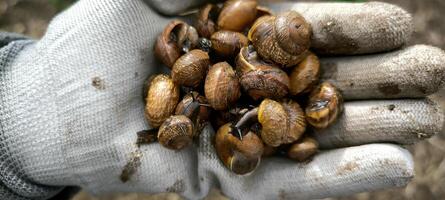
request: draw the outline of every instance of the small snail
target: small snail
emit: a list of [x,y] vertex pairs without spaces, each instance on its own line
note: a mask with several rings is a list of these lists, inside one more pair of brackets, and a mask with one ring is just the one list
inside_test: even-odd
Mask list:
[[201,127],[203,123],[209,120],[209,116],[211,111],[211,108],[206,105],[207,101],[204,96],[202,96],[197,92],[193,91],[185,96],[184,97],[178,104],[176,108],[175,113],[177,115],[184,115],[188,117],[195,125],[195,130],[196,134],[195,135],[199,134]]
[[310,53],[300,64],[293,69],[289,77],[290,79],[290,92],[292,95],[296,95],[309,92],[318,81],[320,76],[320,63],[318,58],[314,53]]
[[160,127],[158,133],[158,140],[160,144],[167,148],[175,150],[179,150],[184,148],[191,144],[194,136],[193,128],[193,124],[191,120],[187,117],[183,115],[173,115],[164,121]]
[[158,128],[174,111],[177,104],[179,100],[179,86],[175,84],[169,76],[165,75],[158,75],[152,79],[146,97],[145,116],[152,128]]
[[261,159],[263,152],[263,144],[260,138],[256,134],[249,130],[241,139],[233,135],[239,133],[234,133],[234,131],[238,132],[231,123],[227,123],[218,129],[215,140],[215,145],[216,151],[219,157],[226,167],[235,173],[242,175],[253,171],[259,163]]
[[318,151],[318,142],[314,139],[308,136],[306,136],[299,140],[290,146],[287,153],[288,157],[299,162],[302,162],[307,160],[312,156]]
[[218,18],[218,22],[217,23],[220,30],[228,30],[237,32],[241,32],[245,29],[256,19],[257,11],[257,6],[258,4],[256,0],[229,0],[225,2],[223,7]]
[[240,83],[245,91],[255,100],[267,98],[280,99],[287,95],[289,91],[289,78],[285,72],[276,66],[266,63],[259,59],[256,52],[254,51],[252,47],[245,47],[241,49],[236,61],[237,67],[237,71],[240,77]]
[[210,64],[210,60],[209,55],[205,52],[199,49],[195,49],[185,54],[178,59],[173,66],[171,72],[173,81],[178,84],[189,87],[198,87],[205,77],[207,71]]
[[198,32],[201,37],[208,38],[216,31],[217,27],[216,23],[218,16],[219,12],[219,8],[216,5],[212,4],[207,4],[201,8],[198,13],[197,19],[195,25]]
[[234,71],[230,65],[226,62],[221,62],[212,66],[209,71],[206,78],[204,88],[206,97],[210,105],[216,110],[224,110],[235,104],[239,98],[241,94],[240,87],[238,80]]
[[272,147],[277,147],[283,144],[289,144],[299,139],[306,130],[306,123],[303,111],[297,103],[291,100],[286,100],[279,102],[269,99],[263,100],[258,108],[253,109],[245,114],[237,123],[234,127],[244,127],[248,124],[252,124],[252,121],[257,120],[261,125],[261,137],[264,143]]
[[162,33],[158,37],[154,49],[155,56],[164,64],[168,67],[171,68],[175,62],[181,55],[183,52],[187,52],[195,47],[198,43],[198,34],[195,28],[182,21],[178,20],[173,20],[166,26]]
[[248,41],[247,37],[242,34],[238,32],[226,31],[222,30],[224,31],[219,31],[214,33],[211,37],[212,48],[215,52],[218,55],[224,58],[231,58],[236,56],[239,52],[241,48],[248,45]]
[[339,91],[331,84],[327,82],[323,82],[310,93],[308,104],[305,110],[306,112],[306,118],[309,124],[316,128],[321,129],[325,128],[334,123],[343,109],[343,104],[342,97]]
[[248,33],[248,38],[253,44],[260,56],[267,61],[273,61],[285,67],[290,67],[294,66],[303,60],[308,53],[312,32],[311,27],[301,15],[294,11],[287,11],[276,16],[270,16],[268,15],[261,17],[255,21]]

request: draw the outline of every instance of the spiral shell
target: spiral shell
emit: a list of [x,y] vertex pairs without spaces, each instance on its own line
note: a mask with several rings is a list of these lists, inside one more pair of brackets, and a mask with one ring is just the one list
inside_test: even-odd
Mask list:
[[276,17],[267,15],[256,20],[249,31],[248,38],[253,44],[255,48],[263,59],[275,62],[285,67],[289,67],[294,66],[303,60],[309,52],[308,51],[310,44],[312,32],[311,27],[300,14],[294,11],[289,11],[280,14]]
[[323,129],[334,123],[342,111],[343,109],[343,100],[341,94],[336,87],[331,84],[327,82],[323,82],[310,93],[308,105],[305,110],[306,114],[306,118],[309,124],[318,129]]
[[304,112],[297,103],[291,100],[286,100],[281,103],[270,99],[263,100],[258,109],[258,120],[262,127],[261,133],[261,137],[266,144],[270,146],[275,147],[279,146],[283,144],[288,144],[294,142],[300,138],[305,131],[306,127],[306,122],[304,116]]
[[154,128],[158,128],[174,111],[177,104],[179,100],[180,93],[179,92],[179,86],[175,84],[169,76],[165,75],[158,75],[153,78],[149,87],[147,96],[146,97],[145,116],[149,124]]
[[215,141],[215,145],[216,151],[218,156],[225,166],[235,173],[240,175],[248,173],[253,171],[259,164],[264,150],[262,141],[255,133],[249,132],[245,135],[244,135],[242,140],[234,136],[232,132],[233,131],[232,124],[228,123],[219,128],[216,134]]
[[174,64],[171,72],[173,81],[180,85],[191,87],[198,87],[199,85],[204,79],[210,64],[210,60],[209,55],[205,52],[199,49],[195,49],[187,53],[179,58]]

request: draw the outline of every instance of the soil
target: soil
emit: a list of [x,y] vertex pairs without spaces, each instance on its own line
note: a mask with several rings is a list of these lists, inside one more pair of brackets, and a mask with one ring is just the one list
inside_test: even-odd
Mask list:
[[[433,137],[433,138],[419,143],[414,146],[408,147],[414,156],[415,162],[415,171],[416,175],[414,179],[406,188],[392,189],[376,192],[362,193],[351,196],[336,199],[343,200],[393,199],[397,200],[408,199],[445,199],[445,134],[442,130],[442,133]],[[43,36],[50,19],[60,11],[64,6],[73,0],[35,0],[31,1],[19,0],[0,0],[0,30],[21,33],[37,39]],[[411,44],[428,44],[440,47],[445,50],[445,25],[442,21],[445,17],[445,1],[441,0],[383,0],[386,2],[397,4],[412,13],[414,17],[415,31]],[[182,198],[173,193],[154,195],[131,194],[113,195],[106,195],[98,197],[92,197],[85,192],[81,192],[72,200],[103,200],[107,199],[114,200],[177,200]],[[218,190],[213,190],[206,199],[211,200],[221,200],[225,199]],[[442,107],[445,108],[445,90],[432,97],[441,103]]]

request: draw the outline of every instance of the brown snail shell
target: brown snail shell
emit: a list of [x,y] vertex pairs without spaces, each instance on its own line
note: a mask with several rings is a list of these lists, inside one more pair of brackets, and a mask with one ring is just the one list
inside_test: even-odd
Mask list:
[[187,52],[197,46],[198,42],[198,34],[195,28],[180,20],[173,20],[166,26],[162,33],[158,37],[155,44],[154,51],[155,56],[164,64],[168,67],[171,68],[177,59],[181,56],[183,52]]
[[216,22],[218,17],[219,11],[219,9],[216,5],[212,4],[207,4],[204,6],[199,10],[197,20],[195,24],[197,30],[200,36],[206,38],[210,38],[212,34],[216,31],[217,27]]
[[242,140],[241,140],[233,135],[232,131],[234,131],[231,123],[227,123],[218,129],[215,140],[215,146],[218,156],[225,166],[235,173],[240,175],[248,173],[253,171],[259,163],[261,159],[263,152],[263,144],[260,138],[254,133],[250,131],[245,135],[243,136]]
[[289,87],[290,83],[289,78],[285,72],[278,67],[271,64],[268,64],[258,59],[255,52],[252,52],[252,48],[244,47],[240,52],[236,62],[237,64],[237,70],[240,76],[240,83],[243,89],[255,100],[267,98],[278,99],[285,97],[289,91]]
[[173,81],[178,84],[189,87],[198,87],[199,85],[204,79],[210,64],[210,60],[209,55],[205,52],[199,49],[195,49],[180,57],[175,63],[172,68],[171,72]]
[[260,18],[260,17],[269,15],[273,15],[273,13],[269,8],[262,6],[257,6],[257,12],[256,19]]
[[315,54],[311,53],[299,64],[293,69],[289,77],[290,79],[290,93],[293,95],[297,95],[301,93],[306,93],[310,91],[318,81],[320,76],[320,63],[318,58]]
[[273,147],[266,144],[264,144],[264,150],[262,156],[263,157],[269,157],[273,155],[278,151],[277,147]]
[[266,144],[270,146],[275,147],[279,146],[283,144],[288,144],[293,142],[299,139],[305,131],[306,127],[306,122],[304,116],[304,112],[297,103],[291,100],[286,100],[281,103],[270,99],[263,100],[258,109],[258,120],[262,127],[261,133],[261,137]]
[[230,65],[226,62],[221,62],[212,66],[209,71],[206,78],[204,88],[206,97],[210,105],[216,110],[224,110],[235,104],[241,95],[239,82],[234,71]]
[[236,56],[239,52],[241,48],[246,46],[248,45],[248,41],[247,37],[242,34],[238,32],[228,31],[223,30],[221,31],[215,32],[211,37],[212,48],[216,54],[224,58],[231,58]]
[[237,32],[241,32],[249,26],[256,18],[257,12],[257,8],[256,10],[258,4],[256,0],[229,0],[225,2],[218,19],[218,26],[220,30],[228,30]]
[[318,150],[318,142],[314,139],[308,136],[306,136],[299,140],[293,144],[291,146],[288,150],[287,154],[289,158],[295,160],[299,162],[302,162],[307,160],[315,154]]
[[149,123],[152,128],[156,128],[160,126],[174,111],[177,104],[179,100],[180,93],[179,92],[180,90],[178,85],[176,85],[170,77],[166,75],[158,75],[153,78],[149,87],[147,96],[146,97],[145,116]]
[[285,67],[289,67],[294,66],[303,60],[308,53],[308,48],[309,50],[312,31],[310,26],[301,15],[294,11],[289,11],[280,14],[277,16],[268,16],[268,15],[261,17],[255,21],[248,33],[248,39],[251,41],[261,57],[267,61],[273,61]]
[[334,123],[342,111],[343,109],[343,102],[341,94],[336,87],[331,84],[327,82],[323,82],[318,86],[310,93],[309,98],[308,105],[305,110],[306,112],[306,119],[312,126],[316,128],[321,129],[325,128]]
[[193,139],[194,134],[193,129],[193,124],[191,120],[187,117],[183,115],[173,115],[164,121],[160,127],[158,133],[158,139],[160,144],[167,148],[175,150],[179,150],[184,148],[191,144]]
[[193,91],[194,92],[189,93],[186,95],[184,97],[178,104],[176,108],[175,113],[177,115],[184,115],[191,119],[193,123],[199,125],[209,120],[209,116],[211,112],[211,108],[207,106],[202,106],[208,103],[205,97],[201,95],[197,92]]

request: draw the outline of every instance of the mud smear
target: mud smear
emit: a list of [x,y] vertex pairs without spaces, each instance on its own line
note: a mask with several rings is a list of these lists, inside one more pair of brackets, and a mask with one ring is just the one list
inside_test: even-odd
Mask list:
[[150,130],[144,130],[137,132],[137,139],[136,143],[137,147],[139,147],[144,144],[150,144],[157,141],[157,134],[158,130],[156,129],[152,129]]
[[120,180],[124,183],[130,180],[131,178],[136,172],[139,168],[141,164],[142,152],[138,149],[131,153],[130,159],[124,167],[124,168],[120,176]]

